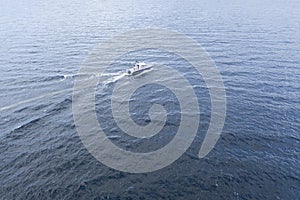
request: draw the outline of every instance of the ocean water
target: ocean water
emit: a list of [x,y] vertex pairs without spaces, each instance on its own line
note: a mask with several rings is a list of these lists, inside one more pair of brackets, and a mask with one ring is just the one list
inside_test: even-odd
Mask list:
[[[225,1],[214,0],[210,1],[195,0],[179,1],[166,0],[90,1],[68,0],[62,1],[2,0],[0,8],[0,193],[0,199],[300,199],[300,26],[300,2],[296,0],[250,1],[233,0]],[[161,148],[172,139],[177,130],[180,116],[180,108],[172,92],[158,85],[149,85],[136,91],[133,95],[130,109],[135,122],[142,125],[150,121],[147,117],[148,100],[163,103],[171,114],[163,132],[147,141],[130,137],[123,133],[116,125],[111,114],[110,103],[111,93],[116,83],[122,76],[123,71],[129,68],[136,59],[148,62],[162,63],[178,70],[190,81],[199,99],[201,114],[200,128],[192,145],[178,160],[165,168],[151,173],[135,174],[121,172],[110,168],[97,161],[83,145],[77,133],[72,114],[72,89],[79,69],[90,51],[98,44],[118,34],[137,28],[165,28],[183,33],[197,41],[209,54],[214,61],[222,76],[226,91],[227,105],[226,119],[221,137],[213,150],[203,159],[198,159],[198,152],[210,119],[210,102],[209,93],[202,78],[195,75],[193,69],[184,60],[166,52],[155,50],[148,50],[128,53],[117,60],[102,77],[106,82],[98,85],[96,93],[96,104],[97,116],[108,136],[114,143],[127,150],[135,152],[147,152]]]

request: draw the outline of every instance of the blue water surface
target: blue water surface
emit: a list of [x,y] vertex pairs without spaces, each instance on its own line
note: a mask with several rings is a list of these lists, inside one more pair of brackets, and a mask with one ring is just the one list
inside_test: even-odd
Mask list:
[[[184,1],[162,0],[81,1],[77,0],[49,1],[35,0],[1,0],[0,12],[0,199],[300,199],[300,27],[300,2],[296,0],[286,0],[246,1],[238,0],[220,1],[188,0]],[[142,174],[131,174],[114,170],[97,161],[86,149],[78,136],[72,115],[72,89],[77,72],[88,54],[96,45],[115,35],[137,28],[164,28],[174,30],[187,35],[204,47],[214,61],[222,76],[226,90],[227,106],[226,122],[220,139],[208,156],[202,159],[198,159],[198,152],[210,119],[210,104],[209,93],[201,76],[195,76],[184,60],[168,53],[151,50],[128,53],[113,64],[108,78],[114,78],[121,71],[129,68],[136,58],[148,62],[162,63],[177,69],[193,83],[198,83],[194,90],[199,98],[201,113],[200,129],[194,142],[185,154],[170,166],[154,172]],[[115,144],[125,149],[138,152],[146,152],[160,148],[171,140],[176,132],[180,116],[180,108],[176,99],[171,92],[156,85],[150,85],[145,89],[155,96],[154,101],[161,101],[173,115],[169,116],[164,132],[148,141],[131,138],[122,133],[114,123],[109,106],[112,89],[115,83],[97,86],[96,95],[97,116],[103,128]],[[148,122],[144,101],[152,96],[141,89],[134,94],[131,109],[135,122],[142,124]]]

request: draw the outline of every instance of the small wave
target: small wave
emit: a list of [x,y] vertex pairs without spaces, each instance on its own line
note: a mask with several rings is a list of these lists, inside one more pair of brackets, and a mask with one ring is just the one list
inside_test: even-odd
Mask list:
[[67,108],[70,104],[71,106],[72,101],[73,100],[69,98],[65,98],[64,100],[54,105],[49,111],[50,112],[55,112],[62,111],[60,110]]
[[19,130],[29,126],[35,123],[36,123],[41,120],[41,117],[37,117],[39,118],[35,118],[27,121],[21,124],[14,128],[13,128],[12,132],[15,132]]
[[22,101],[19,102],[14,104],[3,107],[0,107],[0,111],[2,111],[6,110],[11,109],[18,106],[29,103],[33,101],[34,101],[44,98],[53,96],[61,94],[72,91],[73,89],[71,88],[67,88],[69,89],[66,89],[54,92],[47,93],[43,95],[38,96],[33,98]]
[[44,82],[47,81],[59,80],[63,78],[63,76],[61,75],[57,75],[53,76],[48,76],[41,79],[40,81]]
[[117,135],[112,135],[107,137],[110,139],[115,140],[121,138],[121,136]]

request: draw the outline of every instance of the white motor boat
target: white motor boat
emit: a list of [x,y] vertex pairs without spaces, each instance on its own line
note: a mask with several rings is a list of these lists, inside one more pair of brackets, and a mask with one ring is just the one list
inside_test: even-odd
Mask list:
[[134,67],[128,70],[127,73],[129,75],[136,75],[144,71],[151,69],[154,66],[150,65],[145,64],[147,63],[141,62],[137,62]]

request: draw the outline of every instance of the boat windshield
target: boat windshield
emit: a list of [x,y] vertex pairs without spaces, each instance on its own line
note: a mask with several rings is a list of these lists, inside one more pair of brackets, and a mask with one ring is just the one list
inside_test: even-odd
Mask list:
[[144,63],[137,63],[136,62],[135,67],[139,67],[138,68],[146,66],[146,64]]

